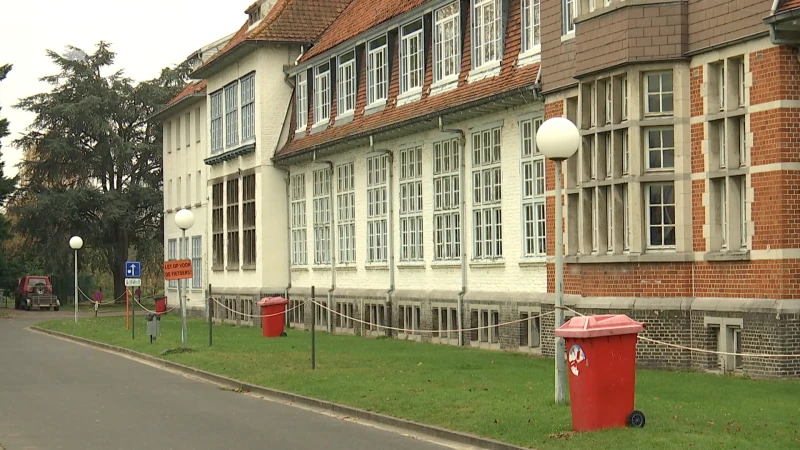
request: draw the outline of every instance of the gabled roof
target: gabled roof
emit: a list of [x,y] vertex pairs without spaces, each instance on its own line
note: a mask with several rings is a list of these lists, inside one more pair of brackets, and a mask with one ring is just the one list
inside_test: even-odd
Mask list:
[[384,22],[424,4],[428,0],[352,0],[339,19],[335,20],[314,46],[307,52],[301,61],[305,61],[330,49],[341,43],[358,35]]
[[183,90],[172,99],[162,108],[154,113],[149,120],[154,121],[159,121],[163,118],[174,108],[192,98],[204,98],[206,90],[206,82],[205,80],[190,82]]
[[800,0],[782,0],[775,13],[780,13],[795,9],[800,9]]
[[231,39],[226,46],[193,73],[192,77],[205,78],[213,73],[220,62],[230,57],[236,52],[243,49],[247,44],[263,42],[292,43],[300,45],[315,42],[319,37],[344,10],[352,0],[279,0],[258,24],[251,28],[248,19]]

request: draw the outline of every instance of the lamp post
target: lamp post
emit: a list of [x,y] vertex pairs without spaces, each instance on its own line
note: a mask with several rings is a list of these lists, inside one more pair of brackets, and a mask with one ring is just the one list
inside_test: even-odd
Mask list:
[[[555,163],[555,289],[556,296],[555,309],[555,330],[564,324],[563,297],[563,230],[562,181],[562,162],[575,154],[580,144],[580,133],[573,122],[563,117],[556,117],[547,120],[539,127],[536,137],[537,148],[546,157]],[[565,381],[566,376],[565,345],[563,338],[555,337],[555,400],[558,405],[566,402]]]
[[74,313],[74,319],[75,323],[78,323],[78,251],[82,248],[83,244],[83,240],[78,236],[74,236],[70,238],[69,243],[70,247],[74,250]]
[[[186,230],[192,227],[195,221],[193,213],[189,210],[183,209],[176,213],[175,220],[175,224],[182,230],[181,247],[181,259],[187,259],[188,248],[188,244],[186,241]],[[187,348],[188,334],[186,320],[186,309],[183,286],[185,280],[183,279],[178,280],[178,293],[181,310],[182,326],[182,342],[183,348]]]

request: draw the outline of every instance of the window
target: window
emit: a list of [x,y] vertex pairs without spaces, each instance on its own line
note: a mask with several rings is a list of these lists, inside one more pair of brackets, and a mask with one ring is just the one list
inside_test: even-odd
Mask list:
[[339,56],[338,71],[338,103],[338,114],[341,115],[348,113],[352,113],[355,109],[356,97],[356,79],[355,56],[355,51],[352,50]]
[[219,182],[212,185],[212,259],[214,268],[222,268],[224,264],[224,217],[223,194],[223,183]]
[[168,153],[171,153],[173,145],[172,144],[172,122],[165,122],[164,124],[162,140],[165,148]]
[[541,51],[541,37],[540,6],[541,0],[522,0],[522,25],[523,29],[522,44],[522,49],[523,53],[537,53]]
[[735,60],[735,64],[737,69],[737,74],[738,102],[738,106],[741,107],[745,105],[746,101],[746,75],[745,71],[744,58],[740,58]]
[[474,243],[473,258],[478,259],[493,259],[502,258],[503,254],[502,245],[502,213],[500,204],[502,194],[501,151],[501,127],[497,127],[472,134],[473,147],[472,151],[473,157],[473,239]]
[[620,80],[620,86],[621,108],[621,120],[625,122],[628,118],[628,82],[627,77],[622,77]]
[[203,268],[202,263],[202,236],[194,236],[191,243],[192,249],[191,258],[192,256],[192,267],[193,273],[192,284],[192,288],[196,289],[200,289],[203,287],[202,282],[202,272]]
[[738,140],[737,145],[737,152],[739,167],[743,167],[747,165],[748,157],[747,159],[746,136],[746,118],[743,116],[733,119],[737,127],[737,136]]
[[590,100],[589,104],[590,108],[590,126],[594,127],[598,125],[597,117],[598,109],[597,83],[590,83]]
[[296,98],[296,114],[297,130],[303,130],[306,128],[308,119],[308,96],[307,73],[308,72],[304,71],[296,75],[296,83],[297,87],[295,92]]
[[182,202],[183,198],[182,193],[182,178],[178,176],[176,186],[176,209],[182,209],[183,204]]
[[387,39],[385,35],[368,43],[368,58],[367,62],[368,68],[368,103],[371,104],[386,100],[387,96],[387,70],[386,66],[387,56]]
[[460,203],[460,179],[459,175],[460,165],[459,142],[456,138],[434,143],[433,148],[434,219],[434,246],[435,250],[434,259],[439,260],[454,260],[461,258],[461,220],[459,207]]
[[243,219],[243,266],[255,267],[257,259],[256,234],[256,179],[255,174],[251,174],[244,177],[242,181],[242,197]]
[[730,175],[726,175],[711,179],[712,196],[713,204],[714,232],[712,242],[712,249],[723,251],[735,251],[747,249],[746,195],[746,175]]
[[235,83],[224,88],[225,100],[225,144],[228,147],[238,144],[238,132],[237,123],[238,119],[237,96],[237,84]]
[[604,176],[605,179],[611,179],[613,176],[613,150],[611,138],[611,133],[602,133],[603,145],[603,150],[605,167]]
[[[177,252],[177,239],[168,239],[168,260],[174,260],[178,259]],[[168,287],[175,290],[178,286],[178,280],[169,280]]]
[[179,116],[176,121],[175,136],[176,146],[176,150],[180,150],[181,146],[181,119]]
[[292,216],[291,220],[292,246],[292,265],[307,265],[306,224],[306,199],[305,174],[297,174],[291,176],[290,184],[291,200],[291,212]]
[[435,50],[435,81],[440,81],[448,78],[457,76],[460,68],[460,47],[461,49],[460,37],[459,2],[453,2],[435,12],[435,32],[434,36],[435,40],[434,46]]
[[474,28],[472,36],[474,41],[473,48],[473,67],[477,68],[489,63],[500,60],[501,56],[501,13],[500,0],[473,0],[474,4],[473,18]]
[[646,95],[646,114],[656,115],[665,114],[671,114],[673,111],[673,78],[672,71],[663,72],[649,73],[645,74]]
[[541,315],[539,311],[527,310],[529,311],[520,311],[519,334],[519,345],[521,349],[527,350],[540,348],[541,343]]
[[399,154],[400,186],[400,261],[418,261],[423,259],[423,220],[422,211],[423,207],[422,180],[422,146],[401,150]]
[[630,250],[630,223],[628,199],[628,184],[624,184],[620,186],[621,193],[622,213],[621,221],[622,223],[623,237],[623,251],[626,252]]
[[621,151],[621,171],[623,175],[629,175],[630,160],[630,156],[628,140],[628,130],[624,128],[619,135],[620,139]]
[[538,130],[542,123],[542,118],[520,121],[521,143],[522,153],[521,157],[523,190],[522,201],[524,228],[524,248],[523,255],[528,256],[546,256],[546,223],[545,200],[545,163],[543,154],[536,148],[535,137]]
[[355,263],[355,211],[354,188],[354,163],[351,162],[337,167],[337,219],[338,239],[339,263]]
[[388,155],[381,155],[366,158],[367,176],[367,235],[368,245],[367,258],[368,262],[385,262],[387,258],[387,228],[388,198],[387,193]]
[[211,149],[212,154],[220,152],[223,148],[223,135],[222,112],[222,91],[220,91],[211,95],[210,101],[211,103],[210,109],[211,123],[210,131]]
[[330,183],[330,171],[327,169],[313,171],[313,216],[314,238],[314,263],[320,265],[327,265],[331,263],[330,241],[331,239],[331,226]]
[[649,129],[646,131],[647,141],[647,169],[653,170],[664,169],[674,169],[674,130],[671,128],[658,128],[656,129]]
[[575,27],[574,20],[577,15],[576,4],[575,0],[562,0],[562,6],[561,10],[562,16],[562,35],[568,35],[575,32]]
[[646,189],[647,233],[647,244],[649,248],[667,248],[674,247],[676,242],[675,229],[675,202],[674,185],[670,183],[648,185]]
[[609,79],[604,82],[604,95],[605,99],[604,104],[605,105],[604,116],[605,124],[609,124],[612,122],[613,112],[612,81]]
[[191,184],[192,179],[192,175],[191,174],[187,174],[186,185],[186,204],[190,206],[192,203],[192,182]]
[[252,73],[241,80],[241,109],[242,131],[242,141],[246,141],[255,138],[255,77]]
[[227,202],[226,206],[227,210],[227,265],[233,269],[238,269],[239,261],[239,202],[238,179],[227,180],[226,192],[227,196]]
[[720,111],[724,111],[726,102],[726,84],[725,60],[721,61],[721,62],[714,64],[714,70],[716,78],[717,94],[717,98]]
[[608,186],[601,188],[605,197],[605,209],[604,214],[605,218],[606,238],[606,250],[609,254],[613,253],[614,249],[614,197],[611,189]]
[[421,89],[423,82],[423,69],[424,65],[423,50],[423,27],[421,19],[402,27],[401,47],[400,51],[401,61],[401,93],[405,93],[417,89]]
[[315,74],[314,97],[314,119],[315,123],[320,123],[328,121],[330,117],[330,64],[326,63],[315,67]]
[[196,192],[197,205],[201,205],[206,199],[206,194],[205,189],[202,183],[202,172],[198,170],[196,178]]
[[185,143],[186,146],[189,147],[191,143],[191,117],[190,113],[186,113],[184,116],[184,122],[183,120],[184,125]]

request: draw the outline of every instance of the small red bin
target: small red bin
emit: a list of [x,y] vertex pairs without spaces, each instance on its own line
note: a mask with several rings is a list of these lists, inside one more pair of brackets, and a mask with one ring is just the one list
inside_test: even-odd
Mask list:
[[262,331],[263,337],[275,337],[286,336],[284,329],[286,306],[289,301],[281,297],[273,297],[271,298],[264,298],[257,303],[260,308],[262,324]]
[[597,315],[591,316],[574,317],[554,332],[556,336],[564,338],[566,345],[573,431],[586,431],[629,426],[640,427],[644,426],[644,414],[634,409],[636,348],[637,335],[644,330],[644,324],[633,320],[625,315]]
[[165,296],[161,296],[163,297],[158,297],[154,299],[155,303],[155,312],[159,314],[162,314],[166,312],[167,308],[167,297]]

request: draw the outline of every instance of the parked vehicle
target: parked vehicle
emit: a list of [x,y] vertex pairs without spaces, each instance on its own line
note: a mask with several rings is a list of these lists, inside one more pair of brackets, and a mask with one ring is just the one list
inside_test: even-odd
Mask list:
[[15,309],[21,309],[30,311],[32,308],[45,309],[56,311],[60,310],[60,301],[53,293],[52,286],[49,277],[45,276],[28,276],[19,279],[15,296]]

